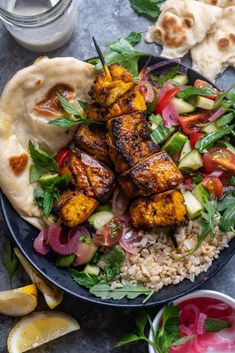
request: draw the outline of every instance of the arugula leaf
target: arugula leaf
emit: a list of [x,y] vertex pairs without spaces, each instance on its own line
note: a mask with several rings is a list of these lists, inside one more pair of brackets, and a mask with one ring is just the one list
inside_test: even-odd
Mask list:
[[223,215],[219,224],[219,229],[224,233],[229,231],[234,226],[235,222],[235,202],[231,207],[227,208],[223,214]]
[[177,94],[177,97],[183,99],[183,100],[187,100],[192,97],[196,95],[211,95],[213,92],[214,91],[210,88],[209,87],[197,88],[193,86],[187,86]]
[[140,295],[145,295],[147,296],[154,291],[148,288],[143,286],[141,283],[135,284],[135,285],[128,281],[122,279],[122,283],[123,287],[121,288],[117,288],[114,290],[112,290],[110,285],[106,283],[100,283],[90,288],[90,293],[94,295],[103,299],[111,299],[118,300],[123,299],[125,296],[129,299],[134,299]]
[[79,271],[72,269],[70,269],[68,270],[74,281],[81,286],[82,286],[89,289],[98,284],[102,279],[98,276],[97,275],[84,272],[81,271],[80,273]]
[[195,148],[199,150],[200,153],[204,153],[207,152],[210,147],[212,147],[215,142],[224,136],[232,133],[233,129],[234,131],[235,124],[234,124],[230,126],[225,126],[225,127],[219,130],[208,134],[200,139],[196,142]]
[[126,38],[127,41],[133,46],[134,46],[141,42],[142,38],[142,36],[140,32],[131,32]]
[[19,262],[14,252],[10,241],[9,241],[3,250],[2,260],[5,267],[7,271],[10,283],[10,286],[12,283],[12,279],[18,267]]
[[160,77],[159,84],[160,82],[160,87],[163,87],[165,83],[169,80],[174,78],[178,72],[179,70],[179,65],[178,65],[175,67],[169,72],[161,78]]
[[29,150],[33,163],[30,169],[30,183],[35,182],[43,175],[49,173],[56,173],[58,168],[57,162],[54,160],[53,155],[50,155],[44,151],[41,150],[36,148],[33,144],[31,140],[29,142]]
[[120,268],[125,258],[125,255],[120,246],[117,245],[109,252],[100,259],[106,264],[104,268],[104,270],[106,277],[107,282],[111,282],[114,278],[114,277],[120,273]]
[[160,14],[160,8],[156,5],[162,1],[156,0],[129,0],[131,6],[138,14],[143,15],[153,20],[157,19]]
[[205,330],[207,333],[212,332],[218,332],[224,329],[231,327],[231,325],[228,321],[212,318],[207,318],[205,321]]

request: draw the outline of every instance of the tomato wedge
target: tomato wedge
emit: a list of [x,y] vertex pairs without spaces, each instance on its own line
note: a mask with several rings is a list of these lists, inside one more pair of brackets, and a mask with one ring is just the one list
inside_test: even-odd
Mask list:
[[225,171],[230,174],[235,175],[235,154],[234,154],[230,151],[224,148],[220,147],[212,147],[208,152],[202,156],[204,168],[208,173],[212,173],[216,170],[221,170]]
[[122,227],[118,221],[116,220],[111,220],[111,221],[102,227],[102,229],[98,230],[96,236],[93,237],[93,243],[98,246],[111,247],[119,243],[120,238],[121,240],[122,232]]
[[190,134],[190,145],[193,150],[195,147],[196,142],[201,138],[205,136],[205,134],[204,133],[200,133],[194,132]]
[[176,94],[182,89],[178,87],[174,87],[167,91],[163,96],[157,103],[156,107],[155,108],[155,113],[158,114],[162,114],[162,112],[165,106],[169,104],[172,98],[173,98],[177,95]]
[[214,194],[216,198],[220,198],[222,196],[223,192],[223,185],[219,178],[214,176],[209,176],[205,177],[202,183],[205,188],[209,193],[213,193]]
[[194,82],[194,87],[198,88],[202,88],[207,87],[209,88],[214,92],[210,95],[205,95],[204,97],[209,99],[216,100],[218,96],[219,93],[217,89],[212,86],[212,85],[205,81],[198,79]]
[[61,166],[64,160],[68,155],[71,151],[68,149],[61,149],[63,150],[59,151],[55,157],[55,159],[57,162],[59,167]]
[[196,132],[200,131],[201,127],[200,124],[208,122],[209,115],[207,114],[209,113],[197,113],[199,114],[194,114],[184,117],[179,117],[179,122],[183,131],[186,135],[189,135]]

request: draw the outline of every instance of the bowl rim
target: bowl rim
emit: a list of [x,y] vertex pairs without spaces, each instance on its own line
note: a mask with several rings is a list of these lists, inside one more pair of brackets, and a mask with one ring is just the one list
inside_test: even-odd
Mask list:
[[[221,292],[210,290],[203,289],[201,290],[197,290],[193,292],[187,294],[169,303],[178,304],[186,300],[203,297],[210,298],[218,299],[228,304],[235,310],[235,298]],[[164,309],[166,305],[164,305],[159,311],[155,317],[153,321],[153,327],[158,329],[159,325]],[[149,344],[148,345],[148,349],[149,353],[160,353],[155,351],[153,347]],[[150,328],[149,335],[149,339],[152,340],[152,333]]]

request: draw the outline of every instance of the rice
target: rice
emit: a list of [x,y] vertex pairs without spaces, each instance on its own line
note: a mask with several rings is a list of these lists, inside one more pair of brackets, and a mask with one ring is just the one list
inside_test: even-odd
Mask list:
[[[187,225],[178,227],[176,231],[175,236],[178,246],[177,250],[168,235],[162,231],[149,232],[145,232],[140,242],[136,244],[140,251],[136,256],[128,253],[122,266],[119,279],[124,279],[129,280],[133,283],[141,282],[147,287],[153,289],[157,292],[164,286],[174,284],[178,284],[186,278],[193,282],[199,274],[208,270],[214,259],[218,258],[220,252],[225,248],[229,246],[229,242],[234,235],[233,231],[226,234],[221,234],[216,224],[214,230],[214,240],[206,239],[198,250],[191,255],[187,257],[176,260],[190,250],[195,247],[197,236],[200,232],[197,221],[189,221]],[[216,223],[218,224],[219,220]]]

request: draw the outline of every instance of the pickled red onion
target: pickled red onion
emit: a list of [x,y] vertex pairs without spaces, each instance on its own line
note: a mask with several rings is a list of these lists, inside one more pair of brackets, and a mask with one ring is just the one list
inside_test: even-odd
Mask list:
[[200,313],[198,319],[197,325],[196,327],[196,331],[199,335],[203,335],[205,332],[205,321],[207,317],[208,316],[203,313]]
[[126,222],[130,221],[129,220],[129,215],[125,213],[127,209],[129,201],[121,191],[118,187],[117,189],[115,189],[112,201],[112,210],[115,216],[116,217],[120,220]]
[[179,115],[175,109],[171,104],[167,104],[163,109],[162,111],[162,115],[164,123],[164,125],[168,128],[172,128],[170,127],[175,126],[179,125]]
[[50,249],[50,248],[47,243],[48,234],[48,230],[49,229],[45,228],[44,229],[43,228],[35,239],[33,244],[34,248],[39,254],[43,255],[47,255]]
[[210,116],[208,120],[211,122],[215,121],[216,120],[225,113],[225,110],[223,108],[219,108],[211,117]]
[[124,227],[123,230],[122,236],[119,242],[120,246],[127,252],[133,255],[136,255],[139,251],[139,249],[135,246],[132,244],[139,242],[141,239],[138,233],[134,233],[136,232],[130,227]]

